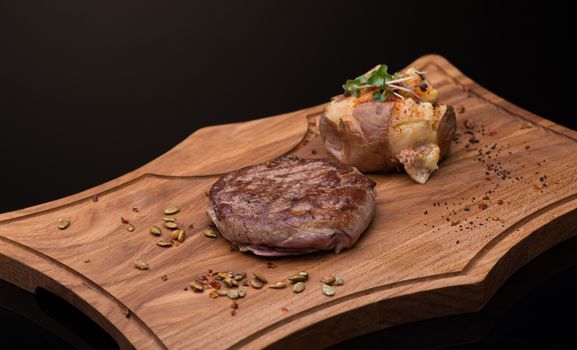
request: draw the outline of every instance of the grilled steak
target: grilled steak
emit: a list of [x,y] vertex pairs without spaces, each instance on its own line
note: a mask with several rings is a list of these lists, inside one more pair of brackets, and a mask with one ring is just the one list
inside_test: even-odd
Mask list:
[[266,256],[278,256],[302,254],[320,250],[333,250],[337,253],[343,249],[352,247],[369,224],[375,212],[375,183],[354,168],[325,159],[309,159],[286,156],[268,162],[243,168],[224,175],[210,189],[207,213],[225,238],[239,247],[241,251],[251,251],[255,254]]

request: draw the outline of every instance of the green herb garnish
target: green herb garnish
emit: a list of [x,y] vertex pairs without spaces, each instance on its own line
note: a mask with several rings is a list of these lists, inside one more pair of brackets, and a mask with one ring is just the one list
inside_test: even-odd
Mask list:
[[354,79],[348,79],[343,86],[346,96],[350,96],[359,97],[363,89],[370,90],[375,101],[381,102],[385,102],[389,96],[394,95],[403,99],[403,96],[396,92],[397,90],[404,91],[413,95],[415,93],[407,87],[399,85],[397,84],[413,78],[411,77],[406,77],[399,73],[389,74],[387,65],[379,65],[369,72]]

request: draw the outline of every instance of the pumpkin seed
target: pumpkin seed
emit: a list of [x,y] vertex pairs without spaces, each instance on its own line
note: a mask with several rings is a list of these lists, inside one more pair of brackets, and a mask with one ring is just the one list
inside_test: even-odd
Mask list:
[[261,289],[263,287],[263,283],[259,280],[255,278],[253,279],[251,279],[250,284],[253,288],[257,289]]
[[193,291],[198,292],[202,292],[204,289],[204,285],[201,283],[195,280],[194,280],[190,283],[190,287],[192,287]]
[[227,296],[231,299],[237,299],[239,296],[238,291],[234,289],[231,289],[227,291]]
[[237,281],[232,278],[226,277],[228,278],[223,279],[223,285],[224,283],[226,287],[230,288],[238,286],[238,285]]
[[175,205],[171,205],[164,210],[164,214],[168,215],[172,215],[177,213],[181,210],[180,209],[179,207]]
[[259,273],[255,272],[254,274],[253,272],[254,277],[258,280],[264,284],[266,284],[268,281],[264,276]]
[[176,218],[169,216],[165,216],[167,217],[163,217],[162,220],[165,222],[176,222]]
[[278,281],[274,283],[270,285],[269,284],[269,288],[278,289],[282,289],[287,287],[287,285],[286,281]]
[[61,218],[59,221],[58,225],[58,229],[63,230],[70,226],[70,219],[68,218]]
[[224,280],[223,279],[228,277],[228,273],[224,271],[220,271],[220,273],[219,271],[215,277],[216,278],[220,280]]
[[240,281],[246,277],[246,272],[237,272],[239,273],[234,273],[234,278],[236,281]]
[[185,238],[185,233],[183,230],[179,229],[172,231],[171,239],[174,241],[183,242]]
[[181,243],[185,241],[186,235],[184,230],[176,230],[180,232],[179,233],[177,237],[177,241]]
[[172,242],[162,241],[162,240],[157,242],[157,245],[161,247],[172,247]]
[[305,286],[304,282],[298,282],[294,284],[293,288],[293,292],[296,293],[300,293],[305,290]]
[[214,228],[209,228],[204,231],[204,235],[207,237],[212,238],[217,238],[217,235],[216,230],[212,229]]
[[325,284],[323,283],[322,287],[323,293],[327,296],[333,296],[335,293],[335,291],[333,287],[327,284]]
[[169,222],[165,222],[164,225],[167,228],[172,229],[176,229],[178,228],[178,224],[177,224],[174,222],[167,221]]
[[128,224],[126,229],[130,232],[133,232],[135,230],[135,226],[132,224]]
[[148,270],[150,268],[149,264],[144,261],[140,259],[139,259],[134,262],[136,268],[140,270]]
[[326,276],[321,279],[321,282],[328,285],[332,285],[335,281],[335,277],[331,275],[330,276]]
[[304,276],[308,279],[309,275],[308,272],[304,271],[302,271],[297,274]]
[[220,296],[227,296],[228,292],[226,291],[228,290],[221,289],[217,290],[217,294]]
[[159,236],[161,235],[161,230],[158,226],[154,225],[150,227],[150,232],[152,235]]
[[343,278],[339,276],[335,276],[335,280],[332,285],[335,286],[339,286],[344,284],[344,280]]
[[246,291],[243,289],[239,289],[238,292],[238,297],[240,298],[244,298],[246,295]]
[[295,275],[293,275],[288,278],[290,282],[295,283],[299,282],[303,282],[307,280],[307,277],[299,274]]

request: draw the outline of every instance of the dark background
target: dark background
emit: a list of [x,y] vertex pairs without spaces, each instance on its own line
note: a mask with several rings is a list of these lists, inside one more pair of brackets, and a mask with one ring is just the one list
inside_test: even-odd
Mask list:
[[[379,1],[375,2],[174,1],[24,1],[0,1],[0,195],[0,212],[18,209],[73,194],[122,175],[161,155],[201,126],[253,119],[320,104],[341,91],[341,83],[382,62],[397,71],[425,53],[436,53],[444,56],[471,78],[506,99],[534,113],[577,130],[574,107],[577,80],[574,12],[560,2],[505,4],[500,1],[458,2]],[[577,348],[574,334],[577,308],[571,298],[577,290],[577,273],[570,258],[574,251],[566,248],[557,253],[565,265],[537,265],[528,271],[558,271],[557,281],[539,280],[540,272],[527,272],[532,283],[515,282],[513,290],[526,287],[533,303],[513,302],[506,309],[518,310],[504,320],[502,314],[489,322],[494,333],[478,332],[470,339],[455,340],[456,325],[470,323],[462,319],[442,327],[426,324],[422,329],[436,329],[436,345],[418,343],[415,348],[474,341],[467,349],[488,344],[565,348]],[[48,296],[41,300],[37,311],[22,312],[20,306],[29,296],[0,283],[0,336],[18,340],[19,321],[39,324],[44,312],[59,303]],[[379,346],[408,344],[414,327],[362,340]],[[71,339],[76,334],[97,332],[87,323],[83,328],[47,332],[36,330],[37,339]],[[75,347],[92,344],[70,341]],[[69,318],[81,324],[71,310]],[[534,342],[536,334],[544,334],[540,341]],[[558,303],[550,307],[551,294]]]

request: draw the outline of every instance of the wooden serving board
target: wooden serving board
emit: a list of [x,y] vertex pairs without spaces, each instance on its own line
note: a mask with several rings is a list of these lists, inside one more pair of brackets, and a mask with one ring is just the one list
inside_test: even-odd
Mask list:
[[[405,173],[369,174],[377,183],[378,200],[376,217],[354,248],[337,255],[330,252],[272,259],[233,251],[223,238],[211,239],[201,234],[208,224],[205,191],[225,172],[287,154],[315,157],[326,156],[315,127],[323,105],[260,120],[200,129],[163,156],[129,174],[79,194],[37,206],[0,215],[0,278],[32,292],[41,287],[69,301],[104,327],[123,348],[155,349],[232,348],[320,348],[369,332],[412,321],[479,310],[512,273],[544,251],[577,233],[577,133],[520,109],[480,87],[440,56],[424,56],[411,65],[426,72],[441,94],[441,102],[454,105],[458,112],[458,136],[441,167],[424,186],[414,183]],[[196,276],[207,274],[207,270],[260,272],[272,281],[281,280],[298,271],[308,271],[311,277],[303,293],[295,295],[290,287],[282,290],[245,288],[248,296],[239,300],[237,314],[231,317],[231,301],[225,297],[210,299],[207,294],[184,290]],[[162,223],[163,209],[173,203],[182,208],[176,217],[189,236],[179,247],[163,248],[156,246],[158,238],[149,234],[149,226]],[[320,277],[336,273],[346,280],[333,297],[322,295]],[[70,217],[72,225],[63,231],[56,228],[61,217]],[[150,269],[144,272],[133,267],[137,258],[150,263]],[[129,233],[120,218],[127,218],[137,228]],[[268,262],[278,267],[269,269]]]

